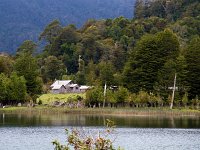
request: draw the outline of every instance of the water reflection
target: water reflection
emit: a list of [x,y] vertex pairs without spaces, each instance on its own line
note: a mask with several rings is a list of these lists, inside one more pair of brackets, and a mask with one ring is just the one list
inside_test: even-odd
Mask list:
[[3,113],[1,114],[0,115],[0,127],[15,126],[15,127],[28,126],[102,126],[105,124],[105,120],[108,119],[114,120],[118,127],[124,127],[145,128],[200,128],[200,117],[190,117],[186,116],[178,117],[173,117],[149,116],[123,116],[119,117],[113,116],[91,115],[65,114],[61,113],[51,114],[40,113],[36,114],[29,113],[23,114],[22,113],[16,114],[9,114]]

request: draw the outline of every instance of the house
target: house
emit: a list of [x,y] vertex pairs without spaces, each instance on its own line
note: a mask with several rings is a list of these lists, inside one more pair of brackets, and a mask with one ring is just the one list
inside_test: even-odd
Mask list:
[[50,86],[51,90],[51,93],[57,94],[64,93],[81,93],[86,92],[89,88],[90,90],[90,86],[82,85],[84,86],[79,86],[78,84],[74,84],[72,80],[57,80]]
[[70,92],[70,87],[68,87],[74,83],[70,80],[57,80],[50,86],[51,90],[51,93],[57,94],[61,93],[65,93]]
[[58,85],[64,85],[65,86],[73,84],[72,80],[56,80],[51,86],[51,88]]
[[54,87],[53,85],[51,92],[55,94],[64,93],[66,92],[66,89],[64,85],[55,85]]

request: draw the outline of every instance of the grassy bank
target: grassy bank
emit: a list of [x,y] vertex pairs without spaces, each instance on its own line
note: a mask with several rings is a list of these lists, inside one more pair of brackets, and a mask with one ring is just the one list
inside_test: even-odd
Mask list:
[[199,110],[183,109],[175,109],[171,110],[167,108],[143,108],[139,109],[133,108],[79,108],[73,109],[61,107],[52,107],[38,106],[33,108],[21,107],[16,107],[4,108],[0,108],[0,112],[3,113],[24,113],[28,112],[35,113],[43,113],[43,112],[51,114],[52,113],[57,113],[76,114],[91,114],[106,115],[125,116],[199,116],[200,118],[200,112]]

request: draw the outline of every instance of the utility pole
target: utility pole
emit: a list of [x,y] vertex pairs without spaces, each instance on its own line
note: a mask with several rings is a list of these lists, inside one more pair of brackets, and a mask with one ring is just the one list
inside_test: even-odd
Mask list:
[[103,109],[105,106],[106,94],[106,90],[107,86],[105,82],[104,91],[104,98],[103,105]]
[[176,87],[176,78],[177,74],[175,72],[174,83],[172,97],[170,107],[171,110],[173,107],[174,98]]

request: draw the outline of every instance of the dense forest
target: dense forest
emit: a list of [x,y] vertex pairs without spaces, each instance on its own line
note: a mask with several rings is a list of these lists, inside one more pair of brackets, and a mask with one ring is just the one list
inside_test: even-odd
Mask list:
[[40,35],[39,40],[46,43],[41,54],[36,54],[37,45],[32,41],[27,40],[18,48],[15,56],[2,55],[0,58],[0,101],[13,102],[30,100],[34,101],[39,94],[47,92],[50,84],[56,79],[70,79],[82,85],[83,84],[94,86],[95,95],[91,91],[87,96],[87,103],[97,103],[101,98],[102,88],[105,83],[109,86],[119,86],[118,90],[115,95],[112,90],[108,91],[107,101],[112,104],[128,102],[130,104],[147,104],[153,106],[158,104],[167,105],[171,97],[175,74],[177,74],[177,89],[175,93],[175,104],[184,106],[190,104],[199,104],[200,88],[200,35],[200,5],[199,0],[154,0],[150,1],[142,0],[137,0],[134,11],[135,17],[131,19],[120,17],[114,19],[98,20],[89,20],[79,29],[74,25],[62,26],[58,20],[54,20],[48,24]]
[[78,27],[82,26],[86,20],[92,18],[97,19],[110,18],[114,18],[122,15],[129,18],[133,18],[133,14],[132,10],[134,5],[134,0],[1,0],[0,3],[0,51],[6,51],[10,53],[10,54],[14,54],[17,47],[25,40],[32,40],[38,43],[38,36],[40,32],[44,29],[45,25],[54,19],[59,19],[62,25],[74,24]]

